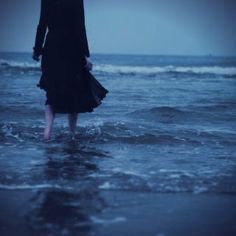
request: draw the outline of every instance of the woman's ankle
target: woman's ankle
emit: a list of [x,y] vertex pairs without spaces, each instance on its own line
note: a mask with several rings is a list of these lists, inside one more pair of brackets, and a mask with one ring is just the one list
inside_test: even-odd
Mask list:
[[44,131],[44,140],[47,141],[49,140],[51,133],[51,131],[49,127],[46,127]]

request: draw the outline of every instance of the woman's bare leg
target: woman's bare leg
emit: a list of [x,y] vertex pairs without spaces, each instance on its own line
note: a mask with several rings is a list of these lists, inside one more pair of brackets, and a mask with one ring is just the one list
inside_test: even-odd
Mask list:
[[47,141],[49,139],[51,132],[52,128],[55,115],[54,113],[51,105],[46,105],[45,108],[45,116],[46,124],[44,134],[44,139]]
[[68,119],[69,129],[73,137],[75,135],[76,127],[76,126],[78,115],[77,113],[71,113],[69,114],[68,115]]

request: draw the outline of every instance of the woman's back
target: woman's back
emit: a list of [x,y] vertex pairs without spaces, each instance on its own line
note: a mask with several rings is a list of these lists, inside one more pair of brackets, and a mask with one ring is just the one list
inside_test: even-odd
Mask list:
[[67,46],[70,51],[72,46],[77,54],[83,54],[89,57],[90,55],[88,45],[86,32],[85,25],[85,21],[83,0],[41,0],[41,8],[40,21],[38,27],[36,38],[35,47],[39,52],[42,51],[43,43],[45,34],[47,28],[48,30],[45,46],[48,48],[46,50],[57,46],[61,48],[63,46],[64,50]]
[[74,30],[76,26],[77,28],[76,24],[78,24],[78,22],[76,22],[76,15],[80,13],[75,11],[79,11],[78,6],[79,8],[77,1],[75,0],[45,0],[47,5],[46,14],[48,25],[48,29],[52,32],[59,33],[75,31]]

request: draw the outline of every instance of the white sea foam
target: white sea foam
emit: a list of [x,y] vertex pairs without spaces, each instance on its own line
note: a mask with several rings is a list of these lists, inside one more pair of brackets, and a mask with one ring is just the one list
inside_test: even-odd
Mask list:
[[115,187],[117,187],[109,182],[106,182],[102,184],[98,187],[101,189],[111,189]]
[[126,217],[120,216],[118,216],[112,219],[102,219],[95,216],[91,216],[90,218],[94,223],[99,224],[107,224],[116,223],[123,222],[127,220]]
[[149,176],[145,174],[137,173],[134,169],[133,171],[131,170],[124,170],[118,167],[116,167],[112,169],[112,172],[115,173],[122,174],[126,174],[131,176],[144,177],[144,178]]
[[[163,73],[185,73],[204,74],[208,74],[229,75],[236,75],[236,67],[231,67],[209,66],[176,66],[172,65],[162,66],[132,66],[124,65],[102,64],[98,64],[94,63],[93,70],[95,72],[101,73],[126,74],[136,74],[153,75]],[[0,59],[0,67],[14,67],[27,69],[27,68],[31,69],[35,69],[40,68],[40,62],[21,62],[17,61],[7,60]]]
[[181,66],[171,66],[173,65],[165,66],[151,66],[153,67],[147,66],[125,66],[113,65],[105,64],[101,64],[99,65],[95,65],[94,67],[94,71],[99,72],[111,73],[130,74],[149,74],[170,73],[186,73],[205,74],[209,74],[230,75],[236,75],[236,67],[229,67],[209,66],[201,66],[197,67],[191,66],[187,67]]
[[40,66],[40,62],[31,62],[33,63],[27,62],[22,62],[10,60],[6,60],[0,59],[0,67],[6,66],[13,67],[28,68],[38,68]]
[[204,193],[202,192],[207,192],[208,190],[208,188],[203,186],[194,186],[193,193],[195,194]]
[[56,189],[60,189],[73,190],[73,188],[71,187],[66,186],[62,186],[55,184],[51,185],[53,184],[43,184],[31,185],[27,184],[17,185],[6,185],[0,184],[0,189],[11,190],[24,190],[41,189],[49,189],[51,188]]

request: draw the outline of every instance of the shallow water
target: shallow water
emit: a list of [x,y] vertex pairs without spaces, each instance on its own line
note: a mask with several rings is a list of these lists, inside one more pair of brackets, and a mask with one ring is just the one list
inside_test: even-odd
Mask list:
[[[91,113],[79,114],[77,134],[75,140],[71,140],[68,133],[66,115],[57,115],[51,141],[45,144],[42,139],[44,124],[44,92],[36,87],[40,75],[39,64],[32,62],[28,53],[0,53],[0,85],[1,89],[0,100],[0,189],[8,191],[28,191],[29,200],[31,207],[29,225],[40,232],[56,232],[65,236],[68,229],[88,226],[87,222],[99,222],[97,214],[109,205],[99,194],[103,191],[126,191],[160,193],[220,194],[224,193],[235,194],[236,190],[236,92],[236,59],[219,57],[197,57],[93,55],[94,68],[93,75],[110,91],[100,107]],[[54,212],[59,212],[56,220],[45,210],[47,205]],[[114,218],[114,222],[126,220],[122,215]],[[64,222],[63,217],[66,211],[68,220]]]

